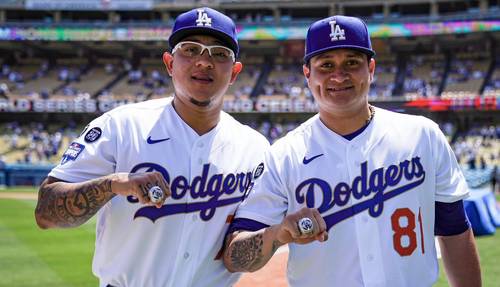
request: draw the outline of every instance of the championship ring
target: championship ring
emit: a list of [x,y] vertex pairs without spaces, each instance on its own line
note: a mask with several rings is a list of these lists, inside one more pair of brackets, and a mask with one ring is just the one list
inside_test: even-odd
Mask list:
[[302,218],[298,221],[298,226],[299,230],[302,235],[308,235],[313,233],[313,222],[310,218],[306,217]]
[[160,202],[163,198],[163,193],[162,189],[158,186],[152,186],[148,191],[149,199],[150,197],[151,202],[156,204],[156,203]]

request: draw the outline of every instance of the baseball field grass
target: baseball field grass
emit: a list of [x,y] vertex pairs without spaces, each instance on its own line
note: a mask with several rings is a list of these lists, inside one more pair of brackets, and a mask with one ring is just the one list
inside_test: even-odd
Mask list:
[[[59,230],[40,230],[36,225],[34,218],[34,209],[37,201],[26,196],[22,199],[10,199],[0,198],[0,287],[38,287],[42,286],[61,287],[98,287],[98,282],[91,272],[91,264],[94,245],[95,219],[78,228]],[[500,280],[500,264],[498,264],[500,257],[500,236],[498,232],[492,236],[476,237],[482,264],[483,286],[490,287],[498,286]],[[17,192],[27,195],[35,194],[35,188],[0,189],[0,194],[7,192]],[[441,267],[441,276],[436,286],[442,287],[448,286]]]

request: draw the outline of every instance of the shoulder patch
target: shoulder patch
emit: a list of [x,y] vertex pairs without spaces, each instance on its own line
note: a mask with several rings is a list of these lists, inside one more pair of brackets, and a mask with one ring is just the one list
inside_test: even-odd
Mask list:
[[75,161],[76,159],[81,153],[84,150],[85,146],[76,142],[72,142],[68,148],[64,153],[62,157],[61,164],[62,165],[63,165],[69,161],[71,161],[69,160]]
[[254,172],[254,179],[256,179],[261,176],[264,170],[264,163],[260,163],[256,168]]
[[91,143],[99,139],[102,133],[102,130],[98,127],[93,127],[93,128],[89,130],[86,134],[84,138],[85,142],[90,143]]

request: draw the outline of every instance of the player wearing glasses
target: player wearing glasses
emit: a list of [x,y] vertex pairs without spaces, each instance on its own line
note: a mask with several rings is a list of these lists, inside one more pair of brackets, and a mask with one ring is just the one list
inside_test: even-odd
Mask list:
[[262,172],[258,167],[269,144],[262,135],[237,121],[222,111],[224,93],[242,69],[242,64],[236,61],[239,48],[233,21],[228,17],[210,8],[199,8],[177,16],[169,41],[172,51],[164,53],[163,58],[168,74],[172,77],[175,93],[173,97],[119,107],[92,121],[86,130],[70,145],[59,165],[53,169],[40,188],[36,215],[37,223],[43,228],[80,226],[98,212],[96,245],[92,271],[99,278],[101,287],[108,286],[233,286],[239,275],[229,273],[216,258],[232,215],[243,198],[247,189]]

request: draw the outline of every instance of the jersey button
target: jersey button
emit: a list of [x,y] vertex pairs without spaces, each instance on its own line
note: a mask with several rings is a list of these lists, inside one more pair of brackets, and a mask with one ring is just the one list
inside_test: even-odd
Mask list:
[[204,143],[202,142],[198,142],[197,146],[200,148],[203,148],[204,147]]
[[369,261],[373,261],[374,258],[373,255],[369,254],[367,257],[368,262]]
[[193,221],[196,221],[197,219],[197,215],[193,215],[192,218]]
[[185,252],[183,256],[185,260],[186,258],[186,261],[189,257],[191,255],[187,252]]
[[202,164],[203,162],[203,161],[200,157],[198,160],[198,164]]

